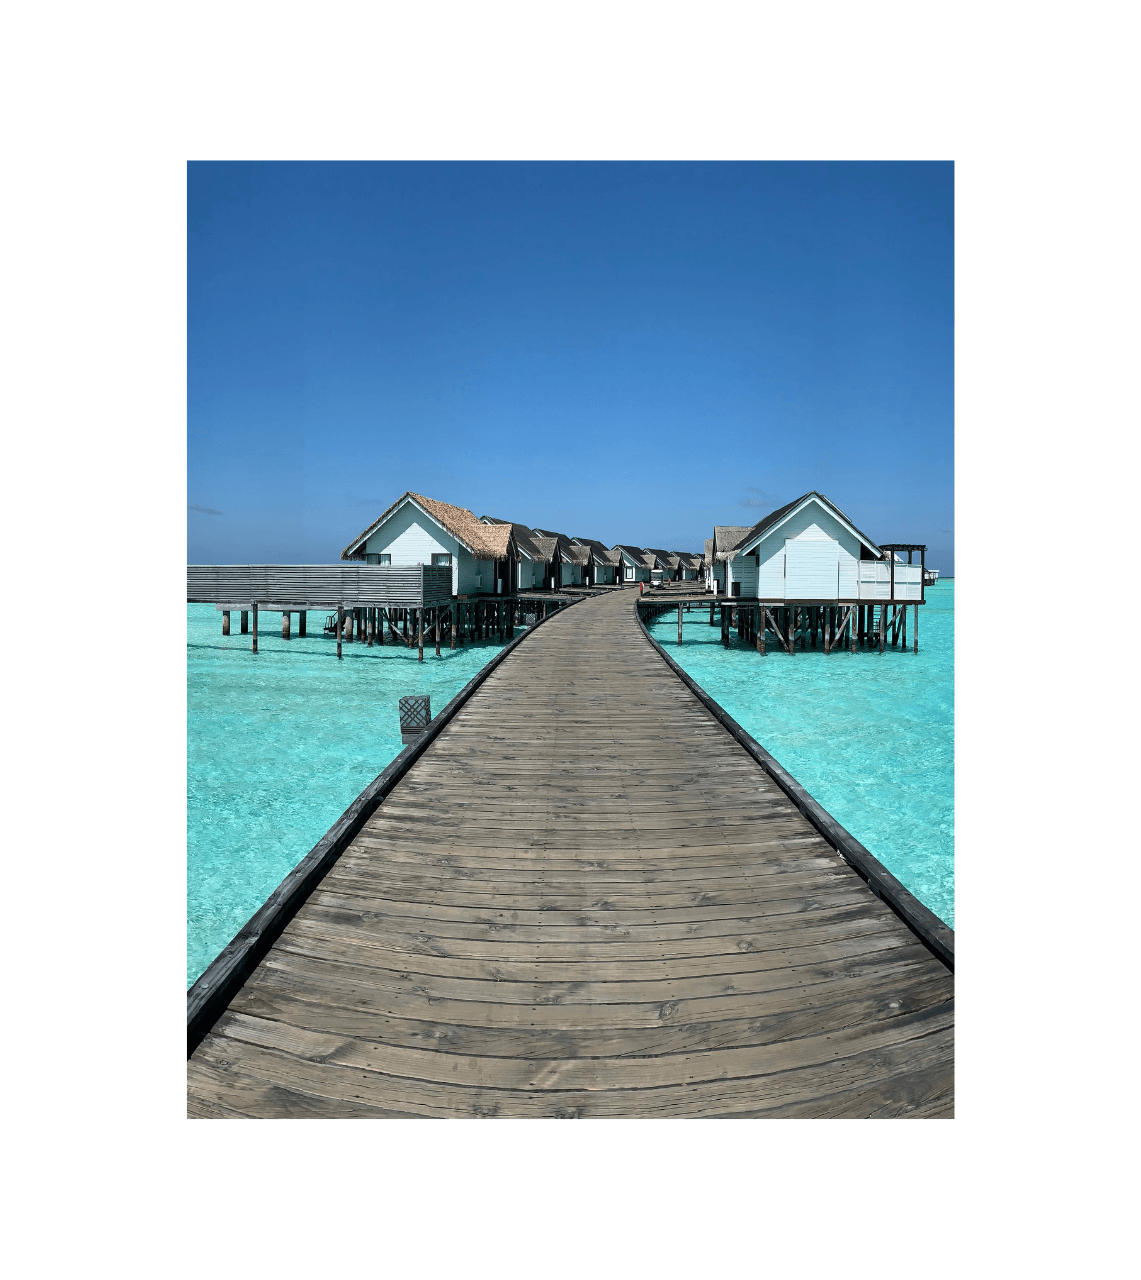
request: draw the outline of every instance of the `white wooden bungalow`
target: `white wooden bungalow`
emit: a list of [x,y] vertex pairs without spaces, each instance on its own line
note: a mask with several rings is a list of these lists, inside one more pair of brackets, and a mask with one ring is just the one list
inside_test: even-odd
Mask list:
[[484,524],[507,525],[511,528],[512,542],[516,555],[512,590],[519,591],[551,589],[553,566],[557,556],[556,540],[538,537],[526,526],[484,515],[480,519]]
[[692,581],[697,579],[701,566],[701,557],[686,553],[675,553],[678,559],[679,575],[680,580],[687,581]]
[[744,533],[724,555],[728,595],[765,600],[869,601],[890,599],[893,581],[896,600],[922,600],[922,566],[891,562],[884,550],[871,541],[826,496],[814,491],[774,511]]
[[707,588],[720,594],[726,594],[727,566],[729,556],[739,538],[749,532],[751,526],[714,526],[714,538],[706,540],[705,554],[706,564],[706,582]]
[[648,559],[641,549],[616,543],[612,550],[620,554],[621,582],[625,585],[631,585],[644,581],[649,582],[653,565],[652,558]]
[[587,580],[589,585],[613,585],[617,580],[622,557],[616,552],[612,551],[599,541],[579,538],[571,538],[572,545],[589,547],[591,554]]
[[582,585],[585,573],[589,568],[591,556],[588,548],[576,544],[566,535],[553,531],[534,528],[533,533],[543,538],[556,539],[558,551],[558,586]]
[[516,555],[509,524],[488,524],[480,521],[471,511],[408,491],[397,500],[342,551],[341,559],[377,564],[452,566],[452,595],[491,594],[508,591],[513,580]]
[[[643,553],[646,558],[652,560],[651,571],[652,580],[674,581],[680,577],[679,568],[679,558],[677,554],[661,549],[643,548]],[[656,572],[660,572],[660,580],[656,576]]]

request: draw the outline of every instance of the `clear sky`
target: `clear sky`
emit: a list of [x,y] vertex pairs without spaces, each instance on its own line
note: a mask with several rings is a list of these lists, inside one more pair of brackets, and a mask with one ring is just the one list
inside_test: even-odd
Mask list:
[[812,488],[826,494],[875,541],[926,542],[928,564],[953,574],[953,164],[927,163],[312,163],[191,163],[188,172],[188,562],[328,562],[390,503],[409,489],[485,514],[613,543],[700,551],[714,524],[748,524]]

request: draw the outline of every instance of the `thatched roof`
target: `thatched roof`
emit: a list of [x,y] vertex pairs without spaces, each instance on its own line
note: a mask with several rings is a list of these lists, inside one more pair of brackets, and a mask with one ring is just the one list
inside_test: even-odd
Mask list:
[[533,531],[526,526],[484,515],[480,517],[481,521],[498,525],[506,525],[510,527],[515,547],[524,558],[541,563],[550,563],[554,557],[555,545],[554,540],[537,537]]
[[654,567],[673,570],[678,567],[678,554],[660,549],[643,548],[645,555],[653,558],[656,563]]
[[507,524],[484,524],[469,510],[407,491],[341,552],[341,560],[358,560],[364,557],[364,543],[404,503],[411,502],[450,534],[477,559],[494,560],[507,557],[511,542],[511,526]]
[[744,530],[729,549],[730,554],[723,558],[732,559],[737,549],[753,541],[810,498],[815,498],[837,515],[857,536],[870,549],[879,555],[882,551],[874,542],[860,531],[854,524],[837,506],[818,491],[809,491],[808,493],[772,512],[754,525]]
[[621,561],[620,553],[611,550],[598,540],[576,538],[571,540],[576,544],[588,547],[596,560],[601,564],[612,566],[617,566]]
[[734,559],[736,545],[744,536],[750,532],[751,527],[741,526],[715,526],[714,533],[714,558],[719,562]]
[[714,554],[713,545],[713,538],[705,539],[705,548],[703,558],[704,564],[712,563]]

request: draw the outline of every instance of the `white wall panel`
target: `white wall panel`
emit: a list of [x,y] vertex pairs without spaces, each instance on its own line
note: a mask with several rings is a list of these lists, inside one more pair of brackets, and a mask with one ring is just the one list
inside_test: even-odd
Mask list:
[[783,545],[760,564],[758,576],[758,595],[765,600],[782,600],[785,595],[785,554]]
[[786,565],[785,598],[827,600],[838,599],[839,544],[836,539],[829,536],[814,523],[794,538],[788,538],[785,543]]

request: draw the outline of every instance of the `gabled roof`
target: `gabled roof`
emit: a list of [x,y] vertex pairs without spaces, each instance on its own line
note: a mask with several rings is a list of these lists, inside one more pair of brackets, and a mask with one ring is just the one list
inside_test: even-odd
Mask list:
[[483,524],[470,510],[425,497],[408,490],[341,552],[341,560],[362,559],[364,554],[363,547],[368,538],[378,529],[404,504],[411,503],[450,534],[477,559],[499,559],[508,556],[511,538],[511,526],[506,524]]
[[615,566],[621,563],[621,555],[616,551],[612,551],[599,541],[580,538],[573,538],[571,543],[582,546],[589,547],[595,559],[601,564]]
[[654,567],[666,569],[673,569],[678,567],[678,557],[676,553],[659,549],[643,548],[645,555],[654,559],[655,563]]
[[733,551],[741,537],[750,532],[750,526],[715,526],[714,530],[713,547],[714,558],[719,562],[734,558],[729,553]]
[[737,541],[730,550],[729,559],[757,542],[763,536],[775,528],[798,510],[808,501],[814,499],[822,504],[862,542],[878,556],[882,555],[881,548],[859,530],[843,512],[824,495],[816,491],[811,491],[801,497],[772,512],[746,531]]
[[633,562],[636,566],[649,569],[653,569],[653,558],[646,556],[642,549],[622,544],[615,544],[614,550],[623,554]]
[[676,553],[678,563],[680,568],[690,570],[695,570],[701,567],[702,556],[689,553]]
[[511,528],[513,541],[518,552],[525,558],[535,562],[548,563],[554,558],[554,540],[537,537],[532,530],[525,526],[485,515],[480,518],[481,522],[497,525],[507,525]]

